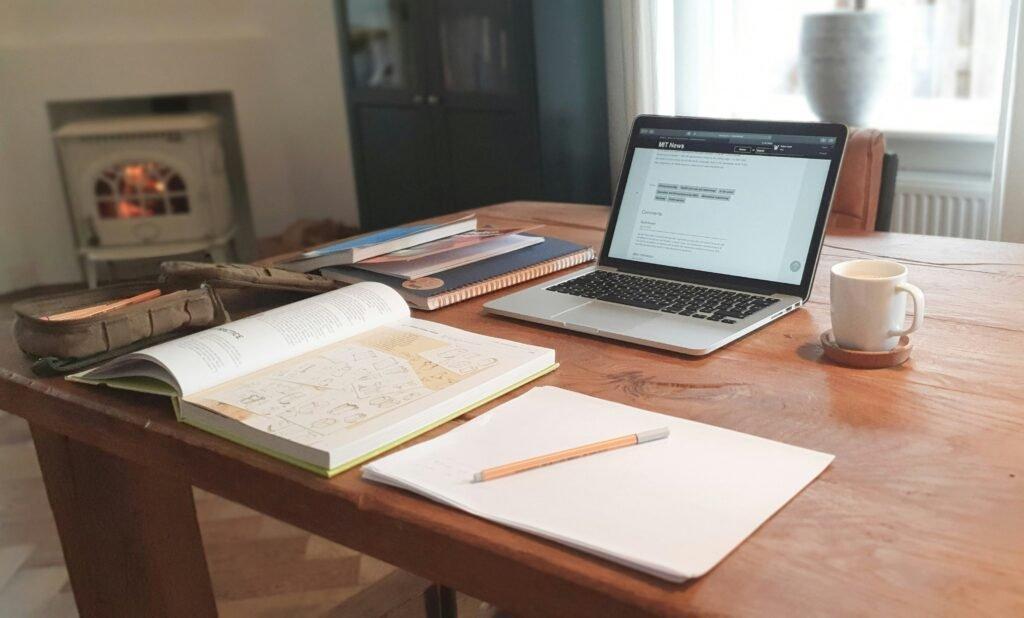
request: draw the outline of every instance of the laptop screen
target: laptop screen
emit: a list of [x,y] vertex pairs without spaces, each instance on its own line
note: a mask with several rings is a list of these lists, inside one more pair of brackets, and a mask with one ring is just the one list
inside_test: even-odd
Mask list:
[[619,211],[608,250],[608,257],[787,284],[801,284],[830,166],[838,142],[836,137],[654,128],[639,128]]

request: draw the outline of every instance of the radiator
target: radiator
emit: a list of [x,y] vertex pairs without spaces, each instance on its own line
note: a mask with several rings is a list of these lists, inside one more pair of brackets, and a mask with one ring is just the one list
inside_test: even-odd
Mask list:
[[944,175],[916,172],[901,172],[897,177],[890,231],[898,232],[979,239],[987,239],[991,198],[991,180],[974,175]]

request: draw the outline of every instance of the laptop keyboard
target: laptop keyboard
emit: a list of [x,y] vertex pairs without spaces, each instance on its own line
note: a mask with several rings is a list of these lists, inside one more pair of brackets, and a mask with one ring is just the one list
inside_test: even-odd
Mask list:
[[547,288],[551,291],[669,313],[731,324],[773,304],[778,303],[778,299],[738,292],[605,271],[593,271],[584,275]]

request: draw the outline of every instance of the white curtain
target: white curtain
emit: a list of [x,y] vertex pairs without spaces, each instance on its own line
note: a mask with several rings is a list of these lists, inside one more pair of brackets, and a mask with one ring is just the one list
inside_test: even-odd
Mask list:
[[1024,15],[1020,0],[1013,0],[1010,12],[1009,26],[1010,30],[1007,40],[1007,54],[1004,73],[1004,88],[998,138],[995,151],[991,218],[988,238],[1024,243],[1024,61],[1021,57],[1024,52]]
[[653,34],[656,4],[655,0],[604,0],[605,28],[611,175],[613,192],[620,170],[630,127],[636,115],[655,112],[654,53],[655,43]]
[[613,191],[619,174],[630,127],[635,116],[642,114],[685,115],[720,115],[727,112],[732,92],[739,87],[731,70],[734,38],[733,24],[734,2],[730,0],[604,0],[610,143],[610,159]]

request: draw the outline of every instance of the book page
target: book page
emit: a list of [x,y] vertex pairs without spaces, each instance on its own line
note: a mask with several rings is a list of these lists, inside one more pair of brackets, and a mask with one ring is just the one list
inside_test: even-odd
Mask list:
[[[154,363],[166,371],[178,392],[184,395],[202,390],[371,329],[409,316],[408,306],[398,293],[384,285],[376,283],[361,283],[312,297],[233,322],[228,323],[127,355],[87,373],[84,377],[91,380],[145,373],[151,376]],[[139,366],[150,364],[147,371]]]
[[546,349],[488,337],[421,320],[411,319],[385,325],[238,379],[192,395],[186,400],[260,430],[309,446],[325,447],[352,442],[449,398],[457,391],[492,378],[552,351]]

